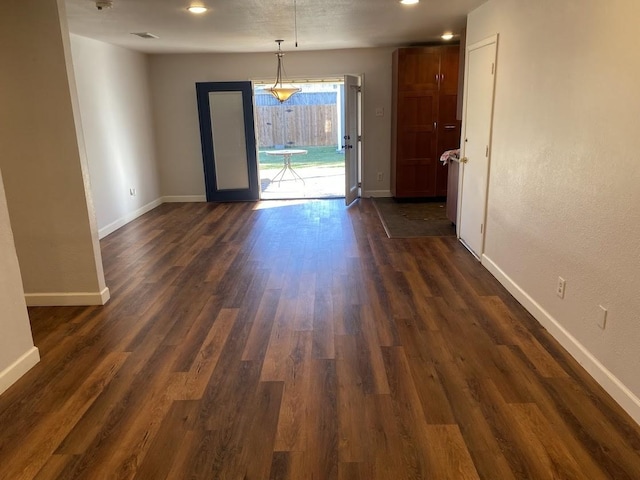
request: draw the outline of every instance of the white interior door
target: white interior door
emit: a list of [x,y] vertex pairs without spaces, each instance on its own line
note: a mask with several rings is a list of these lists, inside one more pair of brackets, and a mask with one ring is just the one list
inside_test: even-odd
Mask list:
[[345,75],[344,85],[345,95],[345,117],[344,121],[345,129],[344,143],[343,144],[345,152],[345,202],[348,207],[359,195],[359,166],[360,150],[359,113],[360,81],[359,77],[347,75]]
[[479,259],[484,249],[485,224],[488,186],[494,92],[495,67],[497,46],[497,36],[469,46],[466,53],[465,91],[465,114],[464,118],[461,167],[461,183],[459,205],[460,205],[458,223],[460,241]]

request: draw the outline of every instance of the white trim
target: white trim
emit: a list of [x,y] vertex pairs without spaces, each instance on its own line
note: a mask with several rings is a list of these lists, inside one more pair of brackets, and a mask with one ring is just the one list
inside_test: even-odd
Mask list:
[[129,213],[117,220],[98,230],[99,239],[102,239],[127,224],[164,203],[200,202],[206,202],[206,195],[187,195],[185,196],[163,196],[145,205],[134,211]]
[[134,211],[129,213],[108,225],[98,230],[99,239],[102,239],[128,223],[155,208],[163,203],[162,198],[158,198]]
[[206,202],[206,195],[186,195],[182,196],[162,196],[162,203],[177,203],[200,202]]
[[84,292],[62,293],[29,293],[25,294],[26,305],[30,307],[35,306],[82,306],[105,305],[110,298],[110,294],[109,290],[106,286],[101,292]]
[[[362,198],[364,190],[362,187],[366,172],[366,167],[363,160],[365,157],[365,136],[364,134],[365,130],[366,116],[363,114],[366,97],[365,92],[365,76],[364,72],[359,74],[353,74],[358,77],[360,82],[360,93],[357,110],[358,120],[358,133],[359,137],[357,165],[360,186],[358,198]],[[345,169],[346,167],[346,161],[345,163]]]
[[362,194],[363,199],[364,198],[379,197],[381,198],[385,197],[392,197],[392,192],[389,190],[364,190]]
[[2,371],[0,373],[0,395],[4,392],[27,372],[40,361],[39,351],[37,347],[33,346],[28,350],[14,362]]
[[640,399],[630,390],[611,372],[583,345],[526,292],[517,284],[494,262],[488,256],[482,255],[482,264],[538,321],[586,370],[639,425],[640,423]]
[[499,34],[494,34],[484,39],[474,43],[466,47],[467,52],[495,43],[497,44],[499,36]]

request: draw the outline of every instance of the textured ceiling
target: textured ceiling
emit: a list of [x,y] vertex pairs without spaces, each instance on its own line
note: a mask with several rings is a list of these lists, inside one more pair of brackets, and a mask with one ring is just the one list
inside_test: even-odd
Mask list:
[[[487,0],[422,0],[418,5],[402,6],[398,0],[297,0],[297,16],[294,15],[294,0],[204,0],[200,3],[210,8],[205,14],[197,16],[187,12],[188,0],[113,0],[113,8],[97,11],[95,0],[65,0],[69,28],[72,33],[147,53],[244,52],[274,51],[274,39],[284,39],[283,50],[290,50],[294,48],[296,16],[297,24],[299,50],[309,50],[396,46],[438,41],[441,34],[448,30],[458,35],[465,24],[466,15]],[[130,34],[134,32],[150,32],[160,38],[154,39],[143,39]]]

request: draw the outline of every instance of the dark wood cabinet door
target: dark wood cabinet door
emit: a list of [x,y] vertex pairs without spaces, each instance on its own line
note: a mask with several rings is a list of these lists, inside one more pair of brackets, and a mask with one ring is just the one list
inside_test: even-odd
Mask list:
[[397,86],[398,92],[417,91],[423,92],[428,91],[437,91],[438,87],[440,69],[439,65],[440,61],[440,53],[437,47],[425,47],[423,48],[407,48],[398,50],[398,66],[397,77],[398,81]]
[[[440,75],[440,86],[438,100],[438,130],[437,153],[438,157],[448,150],[460,148],[460,139],[461,123],[457,118],[458,87],[459,81],[459,46],[443,46],[441,50]],[[448,167],[440,162],[436,174],[436,196],[446,196],[448,188]]]
[[459,50],[460,46],[454,45],[440,47],[441,56],[440,57],[440,77],[439,90],[440,94],[451,95],[458,95],[459,69]]
[[[460,148],[460,138],[461,122],[457,120],[456,116],[457,112],[457,95],[441,93],[438,98],[439,108],[437,143],[437,153],[438,159],[445,151]],[[439,162],[436,174],[436,196],[446,196],[448,187],[448,167]]]

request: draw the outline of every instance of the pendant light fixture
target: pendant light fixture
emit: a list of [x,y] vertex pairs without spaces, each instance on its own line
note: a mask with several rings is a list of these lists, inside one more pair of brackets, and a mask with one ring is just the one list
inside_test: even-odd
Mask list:
[[273,87],[267,88],[265,90],[270,92],[280,103],[282,103],[289,99],[293,95],[301,91],[301,88],[294,87],[293,85],[283,85],[283,74],[284,70],[283,65],[283,59],[284,53],[281,49],[281,44],[284,40],[279,39],[275,41],[278,45],[278,51],[276,52],[277,60],[277,75]]

